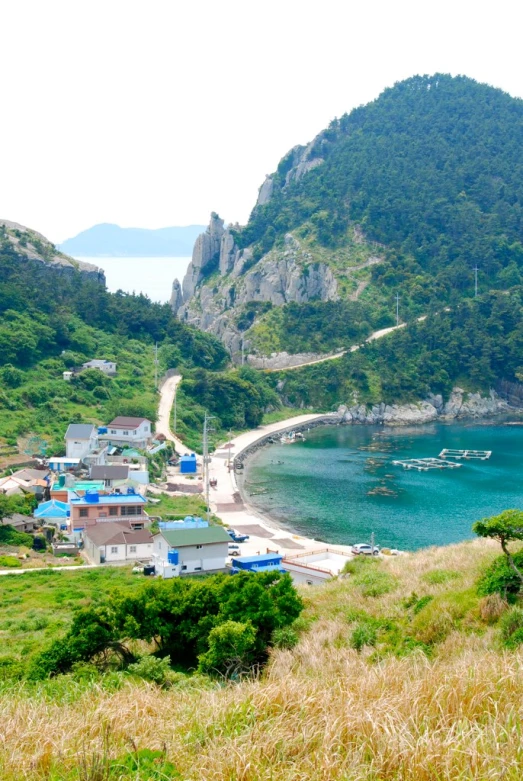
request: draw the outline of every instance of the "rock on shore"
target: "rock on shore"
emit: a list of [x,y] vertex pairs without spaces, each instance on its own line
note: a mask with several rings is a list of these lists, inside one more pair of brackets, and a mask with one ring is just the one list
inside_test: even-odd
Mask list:
[[431,395],[428,399],[415,403],[400,405],[389,405],[382,403],[370,407],[363,404],[348,407],[342,404],[338,409],[338,415],[341,422],[360,424],[382,424],[392,426],[402,426],[427,423],[437,420],[450,420],[466,418],[484,418],[506,413],[511,411],[511,407],[492,390],[486,398],[479,393],[468,393],[456,386],[451,393],[448,401],[444,402],[441,395]]

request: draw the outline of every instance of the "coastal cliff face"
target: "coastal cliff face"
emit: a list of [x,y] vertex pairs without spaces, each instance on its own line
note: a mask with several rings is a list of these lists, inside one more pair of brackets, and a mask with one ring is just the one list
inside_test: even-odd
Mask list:
[[468,418],[477,419],[491,417],[511,411],[511,407],[492,390],[487,398],[479,393],[468,393],[456,386],[451,393],[448,401],[444,402],[441,395],[431,395],[428,399],[415,403],[400,405],[387,405],[383,403],[369,407],[365,405],[354,405],[350,407],[343,405],[339,407],[337,413],[341,422],[359,424],[380,424],[392,426],[404,426],[428,423],[438,420],[445,421]]
[[[213,213],[208,230],[197,239],[190,264],[182,285],[183,293],[181,297],[179,280],[174,280],[171,306],[181,320],[219,337],[233,354],[241,349],[242,334],[237,324],[238,313],[250,302],[267,302],[274,306],[281,306],[289,302],[304,303],[314,300],[329,301],[338,299],[338,282],[329,265],[317,261],[291,233],[285,235],[283,248],[270,250],[253,265],[253,248],[239,249],[235,239],[235,228],[224,228],[224,221]],[[244,348],[248,351],[251,345],[248,336],[244,340]]]
[[104,271],[95,265],[74,259],[58,251],[54,245],[41,234],[15,222],[0,219],[0,240],[3,239],[11,244],[18,254],[26,257],[31,260],[39,262],[60,273],[70,273],[77,271],[88,276],[105,285],[105,276]]

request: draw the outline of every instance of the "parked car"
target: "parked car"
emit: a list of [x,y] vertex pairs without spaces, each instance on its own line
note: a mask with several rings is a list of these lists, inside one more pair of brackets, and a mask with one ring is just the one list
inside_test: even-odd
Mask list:
[[229,551],[228,555],[231,557],[234,557],[241,556],[241,551],[239,550],[231,550],[233,551]]
[[227,532],[231,538],[234,542],[239,543],[247,541],[249,539],[249,535],[243,534],[240,533],[233,529],[227,529]]
[[372,547],[369,543],[360,543],[352,546],[351,551],[354,555],[378,555],[380,551],[379,547],[377,546]]

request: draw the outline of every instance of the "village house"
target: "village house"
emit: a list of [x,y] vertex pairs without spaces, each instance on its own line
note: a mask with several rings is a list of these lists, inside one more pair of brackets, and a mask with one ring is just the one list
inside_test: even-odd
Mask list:
[[160,523],[160,530],[153,538],[153,560],[157,573],[163,577],[168,578],[202,572],[219,572],[224,571],[230,537],[222,526],[210,526],[207,522],[191,519],[191,520]]
[[152,534],[146,529],[137,530],[132,529],[129,523],[120,521],[96,524],[87,528],[83,535],[84,549],[89,559],[96,564],[119,562],[134,560],[150,560],[153,552]]
[[14,528],[16,531],[29,533],[33,532],[39,528],[40,523],[31,516],[25,516],[19,513],[15,513],[0,520],[0,525],[8,525]]
[[118,481],[127,480],[129,476],[129,465],[109,465],[93,465],[90,470],[90,476],[93,481],[101,481],[106,488],[111,488]]
[[70,498],[71,516],[72,531],[80,531],[96,524],[118,520],[129,522],[132,529],[142,529],[149,520],[147,513],[145,512],[146,498],[129,489],[126,494],[114,494],[104,495],[96,491],[87,491],[83,497],[74,497]]
[[81,365],[83,369],[97,369],[101,371],[107,375],[112,375],[116,374],[116,363],[111,361],[105,360],[94,359]]
[[107,425],[107,433],[104,432],[100,439],[108,441],[113,445],[126,446],[144,450],[152,439],[152,422],[144,418],[123,416],[118,416]]
[[91,452],[97,449],[98,445],[98,430],[91,424],[70,424],[65,434],[66,448],[66,457],[81,460]]

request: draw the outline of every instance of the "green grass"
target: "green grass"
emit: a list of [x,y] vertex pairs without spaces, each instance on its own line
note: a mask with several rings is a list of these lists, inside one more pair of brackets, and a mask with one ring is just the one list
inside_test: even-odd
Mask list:
[[188,515],[195,515],[203,517],[206,507],[204,499],[201,495],[173,496],[164,493],[160,494],[152,494],[151,492],[150,496],[155,499],[159,498],[161,502],[150,505],[149,511],[149,515],[160,516],[166,518],[173,516],[173,519],[183,518]]
[[124,590],[135,588],[143,582],[142,577],[131,574],[131,567],[110,567],[90,570],[46,571],[2,576],[0,584],[2,595],[0,606],[0,664],[6,656],[25,661],[55,639],[65,633],[71,621],[75,609],[100,600],[117,588]]

